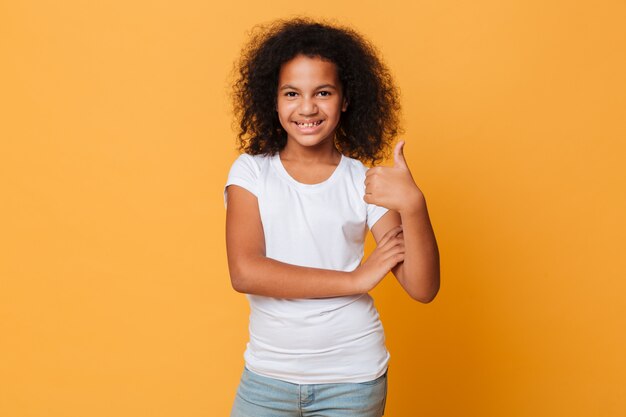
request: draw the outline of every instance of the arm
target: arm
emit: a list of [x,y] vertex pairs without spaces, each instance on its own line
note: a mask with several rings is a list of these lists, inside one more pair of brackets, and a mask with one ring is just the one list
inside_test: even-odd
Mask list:
[[405,257],[403,262],[396,265],[391,271],[405,290],[413,299],[425,303],[432,301],[438,292],[440,284],[439,257],[438,247],[428,214],[423,196],[420,203],[414,203],[415,210],[399,213],[393,210],[388,211],[373,227],[371,231],[377,243],[382,237],[386,231],[400,224],[402,225],[405,248]]
[[366,202],[386,207],[390,209],[372,228],[372,234],[377,242],[388,230],[401,224],[405,246],[405,257],[403,262],[394,267],[392,271],[402,286],[413,299],[427,304],[434,299],[438,292],[440,285],[440,267],[438,247],[428,213],[424,196],[413,180],[402,153],[403,141],[395,148],[395,165],[391,167],[378,167],[370,169],[366,175]]
[[280,262],[266,257],[264,233],[259,211],[257,198],[244,188],[232,184],[227,190],[226,240],[228,263],[232,286],[238,292],[281,298],[318,298],[362,294],[372,289],[390,270],[394,266],[403,259],[403,250],[402,239],[397,236],[400,232],[399,228],[388,231],[381,239],[381,243],[365,262],[354,271],[349,272],[303,267]]

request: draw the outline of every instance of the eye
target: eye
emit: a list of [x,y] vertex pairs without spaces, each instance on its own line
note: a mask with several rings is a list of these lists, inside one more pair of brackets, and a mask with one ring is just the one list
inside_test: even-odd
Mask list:
[[331,92],[327,91],[320,91],[318,94],[323,97],[327,97],[331,95]]
[[283,94],[287,97],[296,97],[297,95],[297,93],[292,91],[290,91]]

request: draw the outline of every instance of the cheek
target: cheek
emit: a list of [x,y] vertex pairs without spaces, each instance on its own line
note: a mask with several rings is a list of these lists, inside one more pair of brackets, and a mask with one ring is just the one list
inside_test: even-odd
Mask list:
[[334,115],[335,117],[339,117],[341,113],[342,108],[341,107],[341,102],[339,101],[335,101],[331,102],[325,103],[324,110],[328,115]]
[[286,126],[288,123],[286,119],[282,116],[280,112],[278,114],[278,118],[281,126],[284,128],[286,128]]
[[289,115],[289,112],[284,104],[279,102],[280,103],[277,103],[276,111],[280,122],[283,123],[283,121],[287,119]]
[[279,100],[276,105],[276,110],[281,117],[286,117],[293,113],[294,109],[296,106],[296,104],[292,102],[286,101],[281,101]]

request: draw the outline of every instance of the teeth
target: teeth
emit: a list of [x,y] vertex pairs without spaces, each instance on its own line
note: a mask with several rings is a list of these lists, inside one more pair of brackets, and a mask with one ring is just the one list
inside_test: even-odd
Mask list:
[[322,123],[321,119],[320,121],[309,123],[300,123],[296,122],[296,123],[298,126],[308,128],[316,126]]

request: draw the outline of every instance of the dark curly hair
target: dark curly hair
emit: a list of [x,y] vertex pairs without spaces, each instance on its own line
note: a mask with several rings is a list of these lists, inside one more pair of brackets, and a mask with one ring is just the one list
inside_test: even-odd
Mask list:
[[266,26],[258,26],[252,31],[249,43],[243,47],[240,59],[235,66],[235,78],[233,96],[235,115],[239,126],[238,140],[239,150],[253,155],[262,154],[272,155],[284,148],[287,142],[287,135],[280,123],[276,111],[276,105],[279,73],[282,65],[298,55],[321,58],[332,62],[336,65],[343,92],[349,103],[348,109],[341,115],[335,134],[335,145],[342,154],[374,165],[387,157],[391,141],[400,132],[399,119],[400,108],[398,91],[389,71],[378,56],[376,49],[366,40],[352,29],[304,18],[288,20],[278,20]]

